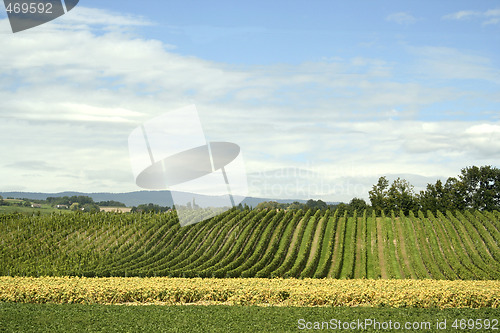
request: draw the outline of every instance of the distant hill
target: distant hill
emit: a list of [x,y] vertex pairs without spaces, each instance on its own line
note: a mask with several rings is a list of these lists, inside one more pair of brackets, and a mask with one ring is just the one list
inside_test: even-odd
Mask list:
[[[89,196],[96,202],[113,200],[121,202],[128,206],[137,206],[141,204],[146,204],[151,203],[163,206],[173,206],[172,196],[170,191],[138,191],[123,193],[88,193],[65,191],[67,192],[51,193],[25,192],[0,192],[0,195],[5,198],[11,197],[16,198],[25,198],[35,200],[44,200],[48,197],[79,196]],[[182,192],[176,192],[176,197],[178,197],[182,203],[192,202],[193,198],[200,207],[216,206],[219,201],[220,197],[214,196],[208,196]],[[296,201],[304,204],[307,200],[291,199],[276,199],[266,198],[246,197],[242,203],[252,207],[256,207],[259,203],[267,201],[275,201],[281,203],[291,203]],[[329,204],[336,204],[331,202],[326,202]]]

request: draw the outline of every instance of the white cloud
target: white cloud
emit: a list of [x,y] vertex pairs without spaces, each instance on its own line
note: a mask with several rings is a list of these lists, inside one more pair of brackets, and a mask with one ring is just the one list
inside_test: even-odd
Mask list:
[[77,7],[59,19],[57,23],[66,24],[69,26],[82,24],[88,26],[93,26],[97,25],[104,26],[150,26],[155,24],[144,17],[127,14],[123,14],[101,9],[90,8],[82,6],[77,6]]
[[404,146],[409,152],[422,153],[440,153],[446,155],[458,153],[464,156],[474,156],[483,159],[490,159],[494,160],[500,156],[500,129],[499,124],[485,123],[455,122],[441,122],[432,124],[432,127],[427,124],[417,124],[411,129],[407,130],[404,136]]
[[411,13],[405,12],[400,12],[396,13],[393,13],[387,16],[385,20],[389,21],[404,25],[408,25],[416,23],[419,20],[410,14]]
[[459,20],[474,17],[480,16],[481,14],[482,13],[477,11],[463,10],[465,11],[460,11],[443,16],[444,19],[450,19]]
[[[458,121],[439,122],[419,121],[388,121],[381,122],[346,122],[338,123],[328,131],[315,135],[315,141],[307,141],[308,151],[318,151],[324,153],[312,154],[306,160],[294,163],[296,168],[290,168],[285,164],[274,163],[270,165],[264,163],[251,166],[250,183],[254,185],[252,195],[271,197],[321,198],[334,201],[339,200],[346,201],[355,196],[367,198],[367,193],[378,177],[385,175],[392,179],[400,175],[411,181],[419,190],[425,188],[426,183],[457,175],[461,168],[467,165],[498,165],[500,154],[500,124]],[[304,141],[304,136],[297,134],[294,139],[291,135],[285,141],[291,146]],[[284,154],[294,151],[277,152],[263,144],[259,153],[276,154]],[[274,141],[274,137],[267,137],[268,141]],[[289,132],[298,134],[299,130],[293,130]]]
[[496,125],[488,124],[482,124],[478,125],[475,125],[471,127],[466,130],[466,133],[474,135],[495,134],[496,134],[500,133],[500,126]]
[[106,122],[122,122],[129,123],[133,122],[138,116],[142,116],[142,113],[141,113],[123,108],[112,108],[98,107],[90,105],[74,103],[62,103],[60,108],[64,108],[66,112],[74,115],[74,119],[79,120],[97,121]]
[[465,51],[447,47],[425,46],[417,47],[411,46],[407,49],[417,57],[418,72],[423,74],[444,79],[468,79],[489,81],[495,83],[500,83],[500,70],[494,66],[489,58],[481,55],[475,54],[469,51]]
[[493,18],[483,22],[483,25],[495,25],[499,23],[500,23],[500,18]]
[[490,10],[487,10],[484,14],[484,15],[489,17],[490,16],[500,16],[500,9],[494,9]]
[[500,9],[492,9],[484,11],[479,11],[465,10],[452,13],[446,15],[441,18],[448,20],[464,20],[476,18],[476,19],[480,19],[484,22],[481,24],[485,25],[498,24],[500,21]]

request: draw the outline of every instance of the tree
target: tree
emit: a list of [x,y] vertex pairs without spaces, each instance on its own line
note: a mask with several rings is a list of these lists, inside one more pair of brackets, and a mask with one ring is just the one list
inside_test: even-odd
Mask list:
[[354,212],[355,211],[359,212],[357,213],[359,214],[366,210],[368,207],[368,206],[365,200],[360,198],[356,198],[356,197],[352,199],[351,200],[348,205],[349,207],[349,214],[352,216]]
[[483,166],[481,167],[473,166],[462,169],[459,179],[462,184],[463,195],[463,199],[467,208],[482,210],[491,210],[500,209],[500,169],[489,166]]
[[85,196],[75,196],[67,197],[69,196],[65,196],[61,197],[47,197],[46,201],[53,206],[60,205],[65,205],[69,206],[73,204],[73,203],[77,203],[81,206],[83,206],[87,204],[91,204],[91,205],[95,204],[95,203],[91,197]]
[[446,210],[448,205],[446,202],[446,193],[441,180],[437,180],[435,184],[427,184],[426,191],[421,191],[419,197],[418,195],[418,200],[420,207],[424,212],[431,211],[435,214],[438,210],[442,211]]
[[271,210],[278,209],[285,209],[287,206],[287,204],[282,204],[275,201],[266,201],[259,203],[256,207],[256,209],[267,209]]
[[306,203],[307,208],[314,209],[326,210],[328,207],[328,206],[325,202],[321,200],[317,200],[309,199]]
[[141,204],[136,207],[132,207],[131,212],[156,213],[165,212],[166,212],[171,209],[170,207],[166,206],[160,206],[156,204],[150,203],[148,204]]
[[444,186],[443,205],[443,210],[462,210],[466,208],[466,204],[463,183],[454,177],[449,177],[446,182]]
[[337,212],[337,216],[343,216],[345,212],[349,210],[349,206],[347,204],[343,203],[339,203],[335,208]]
[[304,208],[304,204],[303,204],[299,202],[295,201],[289,205],[288,208],[289,209],[297,210],[302,209]]
[[77,202],[82,206],[88,204],[94,204],[94,200],[91,197],[87,196],[71,196],[69,199],[70,203]]
[[99,206],[98,206],[95,204],[84,204],[82,208],[84,212],[88,212],[92,213],[99,212],[100,210]]
[[109,201],[101,201],[97,203],[98,206],[105,207],[126,207],[126,205],[124,203],[112,200],[107,200]]
[[402,211],[405,215],[409,213],[410,210],[414,210],[416,208],[416,203],[414,191],[414,187],[405,179],[397,178],[392,184],[388,191],[388,206],[388,210],[393,210],[396,212]]
[[445,184],[440,180],[437,180],[435,184],[428,184],[425,190],[420,192],[417,197],[414,193],[413,186],[403,179],[398,178],[387,190],[388,182],[385,177],[381,177],[376,185],[375,184],[369,194],[372,205],[376,212],[393,210],[398,211],[402,210],[406,215],[410,210],[417,209],[434,212],[438,211],[471,209],[484,210],[500,210],[500,169],[490,166],[483,166],[481,167],[473,166],[462,169],[458,178],[452,177],[448,178]]
[[369,197],[371,204],[373,208],[378,213],[387,209],[387,190],[389,183],[385,176],[379,178],[377,184],[373,185],[372,190],[369,191]]

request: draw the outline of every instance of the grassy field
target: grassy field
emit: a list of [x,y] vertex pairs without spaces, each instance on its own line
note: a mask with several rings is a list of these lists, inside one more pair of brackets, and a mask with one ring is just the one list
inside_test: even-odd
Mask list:
[[[54,213],[65,212],[70,212],[66,210],[60,210],[51,206],[46,204],[42,204],[40,208],[27,207],[12,205],[6,206],[0,206],[0,214],[22,213],[31,215],[41,213],[39,214],[45,215]],[[17,203],[22,202],[22,200],[12,199],[3,199],[10,203]]]
[[[353,325],[357,329],[345,331],[382,332],[400,332],[404,331],[427,332],[450,332],[465,331],[486,332],[495,330],[477,329],[480,323],[493,326],[500,316],[500,309],[428,309],[356,308],[278,307],[238,306],[147,306],[56,304],[18,304],[0,303],[0,331],[5,332],[299,332],[315,326],[328,331],[338,331],[334,325]],[[460,326],[462,318],[464,327],[474,322],[474,329],[454,329],[453,324]],[[402,330],[407,325],[420,329]],[[358,327],[358,320],[363,325]],[[497,331],[500,326],[496,324]],[[399,325],[400,329],[394,329]]]

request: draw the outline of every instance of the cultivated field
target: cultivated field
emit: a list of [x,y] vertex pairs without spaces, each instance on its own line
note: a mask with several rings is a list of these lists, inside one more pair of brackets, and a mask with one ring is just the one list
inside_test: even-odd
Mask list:
[[81,213],[38,216],[4,215],[0,217],[0,276],[106,276],[129,277],[133,276],[206,277],[273,277],[361,279],[433,279],[456,280],[498,280],[500,276],[500,212],[448,212],[425,215],[421,212],[404,217],[376,217],[363,212],[350,217],[322,211],[231,210],[212,219],[187,227],[180,227],[173,213],[153,214]]
[[90,304],[151,304],[174,305],[192,304],[209,305],[307,306],[356,306],[408,308],[500,308],[500,281],[457,281],[435,280],[366,280],[310,279],[272,279],[244,278],[228,279],[176,278],[106,278],[54,277],[29,278],[16,277],[0,277],[0,302],[17,303],[54,303],[65,304],[69,303]]

